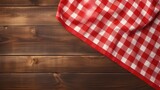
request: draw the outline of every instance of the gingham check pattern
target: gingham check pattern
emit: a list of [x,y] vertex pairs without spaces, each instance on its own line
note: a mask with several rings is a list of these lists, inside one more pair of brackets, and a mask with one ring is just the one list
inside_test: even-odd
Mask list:
[[129,71],[143,80],[156,89],[160,89],[160,1],[158,0],[61,0],[58,9],[56,16],[60,22],[64,25],[67,30],[88,44],[120,65]]

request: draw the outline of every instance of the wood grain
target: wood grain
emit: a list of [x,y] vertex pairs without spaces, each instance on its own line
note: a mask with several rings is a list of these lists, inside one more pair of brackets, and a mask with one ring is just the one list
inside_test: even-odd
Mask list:
[[4,74],[0,74],[0,90],[54,90],[54,88],[57,88],[55,86],[57,82],[54,79],[52,75],[53,74],[49,74],[33,73],[29,74],[25,73],[6,73],[8,74],[2,73]]
[[61,26],[53,25],[54,26],[46,25],[38,26],[12,26],[4,27],[6,26],[1,26],[0,31],[0,55],[100,55],[97,51],[91,48],[91,47],[84,43],[79,39],[69,33]]
[[91,73],[93,74],[89,73],[88,74],[86,73],[81,73],[75,74],[75,73],[73,74],[62,74],[61,77],[64,82],[64,85],[74,88],[73,90],[154,90],[151,87],[147,86],[147,84],[142,81],[142,82],[137,78],[136,77],[132,77],[132,75],[130,74],[119,73],[121,74],[117,73],[118,74],[107,73]]
[[57,25],[59,24],[56,19],[55,17],[56,13],[57,7],[42,7],[32,6],[30,7],[0,7],[0,15],[1,19],[0,21],[0,25]]
[[111,61],[105,57],[103,56],[0,56],[0,73],[8,73],[10,72],[15,73],[26,72],[30,72],[35,73],[35,72],[39,73],[43,72],[47,73],[54,72],[64,72],[81,73],[105,73],[103,72],[110,73],[128,73],[128,72],[120,67],[116,64]]
[[[0,74],[0,89],[3,90],[76,90],[117,90],[153,90],[152,88],[148,86],[142,81],[134,77],[130,74],[125,74],[127,73],[121,74],[115,74],[109,73],[111,74],[101,73],[87,73],[89,74],[79,73],[74,74],[72,73],[62,73],[58,74],[60,79],[64,82],[59,83],[56,79],[54,75],[50,73],[8,73],[6,74]],[[128,81],[129,79],[129,83]]]
[[0,0],[0,6],[52,6],[56,5],[57,6],[60,0]]

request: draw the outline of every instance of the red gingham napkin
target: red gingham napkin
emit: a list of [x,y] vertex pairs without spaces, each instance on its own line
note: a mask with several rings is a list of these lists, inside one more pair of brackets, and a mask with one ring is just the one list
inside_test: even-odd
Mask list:
[[160,90],[160,1],[158,0],[60,0],[56,17],[63,24],[66,29],[74,35],[78,37],[82,40],[101,53],[108,57],[115,62],[132,73],[137,76],[156,89]]

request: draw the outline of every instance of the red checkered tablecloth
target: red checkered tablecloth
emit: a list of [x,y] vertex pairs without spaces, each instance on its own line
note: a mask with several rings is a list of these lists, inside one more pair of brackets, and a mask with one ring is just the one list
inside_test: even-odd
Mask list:
[[63,24],[66,29],[74,35],[78,37],[82,40],[101,53],[108,57],[115,62],[132,73],[137,76],[156,89],[160,90],[160,1],[158,0],[60,0],[56,16],[59,21]]

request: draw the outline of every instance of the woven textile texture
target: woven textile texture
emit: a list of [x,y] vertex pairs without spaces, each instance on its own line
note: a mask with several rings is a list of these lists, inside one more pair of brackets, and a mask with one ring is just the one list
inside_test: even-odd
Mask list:
[[160,1],[158,0],[60,0],[56,17],[68,31],[79,38],[92,47],[112,60],[144,81],[154,88],[160,90]]

